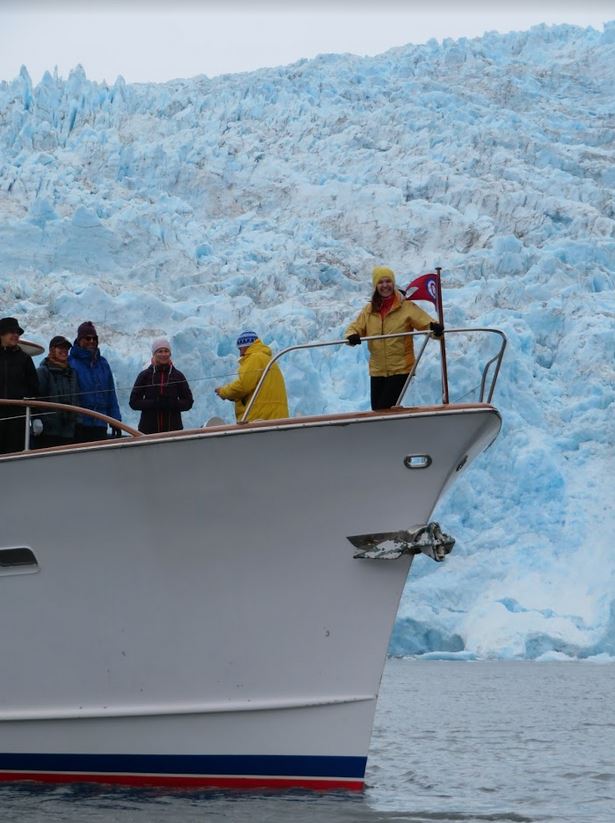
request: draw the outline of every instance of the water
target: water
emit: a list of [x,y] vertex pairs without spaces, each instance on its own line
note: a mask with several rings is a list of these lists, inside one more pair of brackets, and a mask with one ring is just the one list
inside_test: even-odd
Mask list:
[[389,660],[385,672],[368,765],[367,788],[362,795],[340,793],[325,796],[302,792],[281,793],[176,792],[26,784],[0,787],[0,821],[108,823],[187,823],[207,821],[258,823],[321,821],[330,823],[462,823],[552,821],[556,823],[612,823],[615,819],[615,665],[593,665],[588,663],[452,662]]

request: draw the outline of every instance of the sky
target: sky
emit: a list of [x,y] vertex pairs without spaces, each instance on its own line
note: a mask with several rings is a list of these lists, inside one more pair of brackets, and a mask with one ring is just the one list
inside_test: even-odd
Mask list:
[[526,29],[539,23],[567,23],[601,29],[603,22],[615,18],[615,0],[465,0],[292,0],[103,0],[0,0],[0,81],[14,79],[24,64],[36,84],[47,69],[64,77],[79,63],[90,79],[113,83],[119,74],[128,82],[158,82],[201,75],[213,76],[287,64],[322,53],[348,52],[360,55],[375,55],[397,46],[423,43],[432,38],[478,37],[487,31],[505,32]]

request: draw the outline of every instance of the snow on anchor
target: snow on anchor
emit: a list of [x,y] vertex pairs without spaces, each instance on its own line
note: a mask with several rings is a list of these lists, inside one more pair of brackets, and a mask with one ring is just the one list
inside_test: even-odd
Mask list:
[[436,521],[425,525],[408,530],[385,533],[381,533],[351,536],[347,538],[358,551],[352,557],[360,559],[395,559],[405,554],[414,554],[424,553],[437,562],[443,561],[446,555],[450,553],[455,543],[455,538],[442,532],[440,526]]

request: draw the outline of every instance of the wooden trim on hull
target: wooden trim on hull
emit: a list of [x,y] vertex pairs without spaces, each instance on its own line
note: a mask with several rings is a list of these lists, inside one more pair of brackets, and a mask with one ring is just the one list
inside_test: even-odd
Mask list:
[[[283,430],[293,428],[304,428],[316,426],[332,426],[394,418],[416,418],[428,416],[447,416],[470,412],[492,411],[499,416],[497,409],[489,403],[459,403],[412,407],[400,407],[384,410],[308,416],[271,420],[262,420],[245,423],[232,423],[208,427],[181,430],[159,434],[144,435],[139,432],[130,437],[80,443],[1,455],[0,462],[6,459],[28,458],[56,452],[77,451],[105,448],[121,448],[132,445],[198,437],[213,437],[221,435],[244,434],[265,429]],[[120,423],[124,430],[132,434],[135,430]],[[76,407],[66,407],[69,411],[74,411]]]

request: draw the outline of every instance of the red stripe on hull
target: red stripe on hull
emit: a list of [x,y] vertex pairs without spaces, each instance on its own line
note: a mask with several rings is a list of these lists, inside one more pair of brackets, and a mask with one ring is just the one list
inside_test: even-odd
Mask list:
[[345,790],[362,791],[364,787],[364,780],[305,778],[255,776],[247,777],[206,775],[198,776],[120,774],[97,774],[42,772],[0,772],[0,781],[9,782],[32,781],[50,783],[89,783],[110,784],[126,786],[149,786],[154,787],[240,789],[288,789],[303,788],[318,791]]

